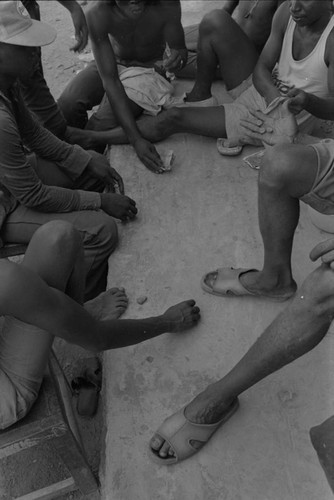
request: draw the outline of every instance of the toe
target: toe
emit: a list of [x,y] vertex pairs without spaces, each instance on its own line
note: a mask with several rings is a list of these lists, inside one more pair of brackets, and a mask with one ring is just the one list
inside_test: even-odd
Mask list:
[[151,438],[150,442],[150,446],[153,450],[158,451],[159,451],[162,446],[164,442],[164,439],[157,434],[156,434]]
[[213,271],[208,273],[207,273],[204,279],[205,284],[209,286],[210,287],[212,287],[216,280],[217,279],[218,273],[217,271]]
[[162,446],[161,447],[159,451],[159,456],[163,458],[165,458],[169,456],[169,451],[172,449],[167,441],[164,441]]

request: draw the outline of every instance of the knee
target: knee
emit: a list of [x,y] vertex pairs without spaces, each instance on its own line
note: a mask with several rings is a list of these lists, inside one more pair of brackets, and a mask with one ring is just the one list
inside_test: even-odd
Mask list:
[[82,239],[80,234],[71,223],[59,220],[54,220],[45,224],[38,229],[35,234],[35,238],[39,238],[44,247],[46,246],[54,251],[58,251],[63,254],[77,254],[82,244]]
[[300,292],[299,294],[307,303],[314,313],[319,316],[326,315],[334,315],[334,271],[327,265],[323,264],[309,274],[300,288]]
[[119,240],[118,235],[118,229],[116,221],[110,216],[101,211],[99,214],[99,222],[98,230],[96,236],[96,244],[99,248],[103,255],[108,256],[114,251],[117,245]]
[[216,9],[211,11],[204,16],[199,26],[199,33],[200,37],[208,37],[216,35],[216,34],[224,36],[226,29],[226,24],[231,20],[231,16],[225,11],[221,9]]
[[290,146],[285,145],[283,146],[275,146],[266,150],[263,161],[263,165],[261,168],[259,178],[259,187],[265,187],[279,190],[287,188],[292,181],[293,173],[296,163],[294,160],[294,154]]
[[156,132],[158,137],[157,140],[161,140],[158,138],[165,138],[167,134],[171,134],[176,131],[178,127],[182,120],[182,108],[173,107],[162,112],[156,125]]

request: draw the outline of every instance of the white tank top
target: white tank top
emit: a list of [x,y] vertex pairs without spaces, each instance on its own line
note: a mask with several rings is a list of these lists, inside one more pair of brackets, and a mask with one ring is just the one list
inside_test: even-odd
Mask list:
[[[318,97],[325,98],[330,96],[327,80],[328,78],[328,70],[324,58],[327,39],[334,26],[334,16],[332,16],[314,48],[309,55],[300,60],[295,60],[292,53],[293,41],[293,37],[296,24],[291,17],[290,17],[284,37],[280,56],[278,64],[273,72],[273,79],[281,94],[285,96],[292,87],[303,90]],[[310,116],[306,111],[302,111],[298,116],[298,123],[302,122]]]

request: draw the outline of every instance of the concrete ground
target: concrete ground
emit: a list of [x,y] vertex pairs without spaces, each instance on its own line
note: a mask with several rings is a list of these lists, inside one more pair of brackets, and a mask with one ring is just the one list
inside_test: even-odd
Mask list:
[[[221,265],[257,267],[261,265],[263,254],[257,219],[257,172],[243,164],[242,157],[253,150],[246,148],[242,156],[230,159],[219,156],[213,139],[188,135],[177,135],[158,145],[159,149],[174,149],[176,160],[172,172],[161,176],[152,175],[137,159],[131,147],[112,147],[111,163],[124,177],[127,194],[137,201],[139,213],[135,222],[120,226],[121,245],[110,259],[110,286],[124,286],[130,298],[130,305],[126,317],[141,318],[156,315],[181,300],[195,298],[203,313],[199,327],[182,334],[167,334],[138,346],[110,352],[104,355],[104,387],[97,417],[88,422],[79,421],[90,464],[96,469],[100,460],[101,498],[106,500],[330,500],[332,494],[309,438],[309,429],[333,414],[333,334],[332,330],[314,351],[260,383],[240,397],[241,408],[200,453],[177,466],[161,467],[150,461],[148,454],[149,438],[164,419],[185,404],[209,383],[224,375],[235,364],[284,305],[263,300],[245,299],[223,299],[206,294],[199,288],[202,274]],[[43,50],[45,74],[52,90],[57,98],[68,80],[84,66],[84,61],[68,51],[73,31],[68,13],[56,1],[40,2],[43,19],[56,26],[58,33],[58,41]],[[36,457],[28,456],[22,465],[14,464],[21,474],[14,479],[14,467],[0,470],[0,499],[13,498],[1,490],[4,481],[20,494],[29,490],[22,487],[33,477],[37,487],[44,486],[39,478],[45,471],[52,477],[59,464],[51,464],[50,451]],[[298,284],[315,266],[308,258],[309,250],[319,241],[329,236],[312,225],[304,205],[293,249],[293,271]],[[57,346],[59,355],[68,376],[78,375],[89,353],[61,342]],[[204,13],[222,5],[222,1],[182,0],[185,26],[201,19]],[[332,135],[332,124],[324,123],[320,132]],[[146,295],[147,301],[140,306],[135,299]],[[224,95],[219,85],[215,85],[215,92],[220,98]],[[66,496],[67,500],[81,498],[77,492]],[[191,88],[191,82],[183,82],[181,88]],[[104,425],[106,429],[105,443],[101,443]]]
[[[112,147],[111,163],[124,177],[127,194],[137,201],[139,212],[137,220],[121,227],[121,244],[110,260],[110,286],[124,286],[131,300],[126,317],[139,318],[156,315],[178,301],[194,297],[202,312],[202,322],[194,330],[181,334],[168,334],[137,346],[104,354],[104,388],[106,435],[104,464],[101,470],[103,500],[288,500],[329,500],[332,495],[309,438],[309,429],[333,414],[333,335],[331,331],[314,351],[260,383],[240,397],[241,407],[237,413],[196,456],[176,466],[164,467],[151,462],[148,455],[148,442],[153,432],[165,418],[185,404],[209,383],[224,375],[235,364],[284,305],[260,299],[224,299],[206,294],[199,288],[202,274],[223,265],[261,267],[263,253],[257,218],[257,172],[246,166],[240,157],[230,159],[219,156],[213,139],[188,135],[176,135],[157,146],[162,149],[174,149],[176,160],[172,172],[161,176],[154,175],[141,165],[131,147]],[[315,266],[307,257],[314,244],[329,236],[313,226],[303,205],[293,251],[293,271],[298,284]],[[192,23],[218,2],[183,1],[185,24]],[[147,295],[147,301],[140,306],[135,299]]]

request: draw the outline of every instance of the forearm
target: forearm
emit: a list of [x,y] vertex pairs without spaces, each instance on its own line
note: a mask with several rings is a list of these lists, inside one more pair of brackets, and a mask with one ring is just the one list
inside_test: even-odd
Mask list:
[[26,121],[21,129],[21,131],[24,142],[28,148],[39,156],[47,160],[57,162],[58,166],[74,181],[81,176],[91,159],[91,155],[86,151],[77,145],[71,145],[59,139],[41,125],[36,120]]
[[162,316],[158,316],[154,317],[141,319],[130,319],[112,320],[100,322],[98,328],[99,349],[103,350],[119,348],[137,344],[153,338],[167,332],[172,330],[171,326],[164,320]]
[[10,263],[0,285],[1,304],[0,311],[1,315],[11,315],[22,321],[36,326],[64,340],[95,352],[127,346],[139,343],[172,330],[173,325],[161,316],[146,319],[130,320],[116,320],[98,321],[92,316],[79,304],[59,290],[49,286],[36,274],[24,266]]
[[255,68],[253,74],[253,82],[254,86],[259,93],[263,96],[268,106],[275,98],[280,96],[280,93],[278,89],[275,85],[272,78],[272,74],[271,70],[264,65],[258,63]]
[[121,81],[118,79],[108,79],[104,84],[107,96],[111,106],[120,124],[124,130],[131,144],[134,145],[136,141],[142,138],[133,115],[128,103],[128,99]]
[[334,98],[330,98],[326,99],[320,98],[312,94],[307,94],[307,99],[306,103],[305,110],[314,116],[321,119],[328,120],[334,120]]

